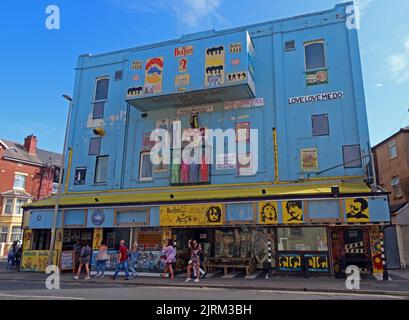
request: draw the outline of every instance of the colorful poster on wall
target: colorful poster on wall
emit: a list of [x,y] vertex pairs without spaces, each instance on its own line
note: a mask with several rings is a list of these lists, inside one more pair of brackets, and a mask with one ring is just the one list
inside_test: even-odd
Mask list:
[[346,198],[345,203],[347,222],[369,222],[370,220],[370,216],[368,202],[366,198],[355,198],[353,199],[347,199]]
[[266,201],[264,202],[259,202],[258,205],[258,223],[261,224],[277,224],[278,222],[278,203],[274,201]]
[[58,229],[56,230],[55,247],[54,245],[55,250],[62,251],[63,239],[64,230],[62,229]]
[[62,251],[60,257],[60,270],[73,270],[74,268],[75,251]]
[[[47,267],[49,264],[49,251],[47,250],[40,250],[42,251],[37,251],[38,255],[37,256],[37,270],[35,271],[41,272],[45,272]],[[52,260],[52,264],[56,266],[57,264],[57,262],[58,254],[56,250],[53,251]]]
[[249,143],[250,141],[250,122],[239,122],[241,123],[236,123],[236,142],[244,142]]
[[316,71],[306,72],[306,82],[307,86],[322,84],[328,83],[328,72],[325,70],[319,70],[321,71]]
[[282,202],[282,209],[283,223],[288,224],[298,224],[303,223],[303,210],[302,201],[300,200],[294,200],[292,201],[286,201]]
[[212,87],[221,85],[224,83],[225,71],[225,51],[224,46],[216,46],[218,47],[207,48],[205,51],[205,87]]
[[314,171],[318,170],[318,158],[317,149],[315,148],[307,148],[305,149],[301,149],[301,170],[304,171]]
[[178,68],[179,72],[186,72],[187,70],[187,66],[188,62],[187,58],[181,58],[179,61]]
[[176,75],[175,78],[175,85],[176,87],[181,86],[188,86],[190,83],[190,75],[188,74],[185,74],[181,75]]
[[147,60],[145,68],[145,83],[144,94],[150,94],[159,93],[162,91],[163,73],[164,62],[163,57],[154,57],[156,58],[151,58]]
[[142,69],[142,61],[140,60],[136,60],[132,62],[132,66],[131,68],[135,70],[140,69]]
[[372,265],[373,273],[376,274],[383,274],[383,240],[384,242],[383,236],[383,232],[380,231],[378,226],[372,226],[370,230],[370,241],[371,249]]
[[309,271],[316,272],[329,272],[329,268],[328,257],[326,254],[305,254],[306,259],[307,257]]
[[281,271],[289,271],[298,272],[302,271],[302,256],[299,254],[293,254],[279,253],[278,262],[280,272]]
[[33,251],[27,250],[29,251],[24,251],[22,252],[21,265],[21,271],[24,271],[33,272],[37,271],[37,257],[38,253],[37,251]]
[[145,250],[157,250],[161,247],[162,243],[162,233],[160,232],[142,232],[138,233],[138,245],[142,246]]
[[230,53],[240,53],[242,50],[242,46],[241,42],[237,42],[239,43],[232,43],[230,46]]
[[98,250],[100,247],[101,243],[103,239],[103,229],[101,228],[95,228],[94,231],[93,238],[93,242],[92,249],[94,250]]
[[143,133],[143,138],[142,147],[143,151],[150,151],[152,148],[156,143],[155,141],[151,141],[150,139],[151,133],[149,132],[145,132],[147,133]]
[[199,204],[197,205],[186,205],[164,206],[160,206],[160,226],[200,226],[223,225],[225,218],[225,210],[223,205],[217,204]]
[[191,55],[193,54],[194,50],[192,45],[187,45],[189,46],[184,46],[175,48],[174,51],[174,57],[184,56]]
[[32,237],[32,233],[33,235],[32,229],[24,229],[23,237],[23,241],[22,245],[23,247],[23,251],[26,251],[31,249]]

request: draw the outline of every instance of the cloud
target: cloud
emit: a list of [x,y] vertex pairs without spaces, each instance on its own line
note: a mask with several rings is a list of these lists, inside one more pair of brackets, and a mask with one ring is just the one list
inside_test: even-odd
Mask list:
[[404,83],[409,80],[409,36],[403,41],[403,49],[401,52],[392,54],[388,58],[388,63],[391,74],[392,79],[396,84],[400,84]]
[[381,87],[385,86],[381,83],[379,83],[374,86],[376,87]]
[[360,10],[362,11],[368,8],[375,0],[356,0],[355,2],[358,7],[359,5]]
[[224,18],[216,12],[223,0],[153,0],[110,0],[113,5],[119,8],[134,11],[151,13],[157,15],[165,13],[173,16],[180,22],[186,26],[192,28],[196,28],[200,26],[205,22],[209,23],[211,18],[214,18],[221,22],[225,22]]

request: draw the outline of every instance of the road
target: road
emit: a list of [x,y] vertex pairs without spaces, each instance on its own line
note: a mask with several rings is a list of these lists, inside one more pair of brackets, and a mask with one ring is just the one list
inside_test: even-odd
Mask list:
[[42,282],[12,281],[6,281],[2,280],[0,290],[0,300],[30,300],[35,299],[58,300],[66,299],[69,300],[95,300],[99,299],[106,300],[177,300],[181,301],[186,300],[281,300],[336,300],[340,299],[344,300],[379,299],[406,299],[401,297],[386,295],[347,294],[333,293],[321,293],[301,292],[283,291],[230,289],[183,287],[174,288],[166,287],[132,286],[87,284],[85,281],[78,283],[67,284],[63,283],[60,290],[47,290]]

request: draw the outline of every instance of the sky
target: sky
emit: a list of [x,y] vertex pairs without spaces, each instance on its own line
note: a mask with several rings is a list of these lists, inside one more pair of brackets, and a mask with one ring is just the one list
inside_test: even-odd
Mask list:
[[[68,105],[67,101],[62,98],[62,94],[72,95],[77,57],[85,53],[102,53],[176,38],[182,35],[212,29],[219,30],[333,8],[336,3],[347,1],[340,0],[137,0],[0,0],[0,139],[23,142],[26,135],[36,134],[40,148],[62,153]],[[359,37],[371,144],[375,145],[409,123],[409,18],[409,0],[359,0],[361,11]],[[46,8],[51,5],[57,6],[60,11],[60,30],[50,30],[46,28],[47,13]]]

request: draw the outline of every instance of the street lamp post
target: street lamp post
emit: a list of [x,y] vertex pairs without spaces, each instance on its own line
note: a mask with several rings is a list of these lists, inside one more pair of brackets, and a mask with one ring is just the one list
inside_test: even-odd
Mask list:
[[49,260],[49,265],[53,265],[52,257],[55,245],[56,230],[57,222],[59,207],[59,202],[60,200],[62,187],[63,171],[65,164],[66,149],[67,149],[68,132],[70,124],[72,104],[73,99],[69,95],[63,94],[63,98],[69,101],[69,106],[68,115],[65,133],[63,152],[60,171],[59,170],[59,175],[57,191],[55,198],[54,214],[53,219],[51,234],[50,248],[48,260]]

